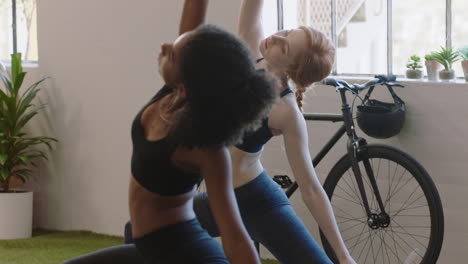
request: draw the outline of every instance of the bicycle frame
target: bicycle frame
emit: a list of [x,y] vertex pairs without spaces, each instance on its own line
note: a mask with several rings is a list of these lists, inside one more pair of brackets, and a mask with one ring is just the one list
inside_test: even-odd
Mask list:
[[[364,187],[361,171],[358,164],[358,156],[364,155],[365,156],[367,152],[366,147],[367,143],[365,139],[357,136],[352,115],[352,111],[347,101],[346,92],[344,88],[339,90],[342,102],[342,114],[303,113],[305,120],[312,121],[344,122],[343,124],[317,154],[312,161],[314,167],[318,165],[322,159],[326,156],[331,149],[340,139],[346,133],[348,137],[347,148],[348,155],[352,160],[352,167],[363,203],[365,209],[370,221],[372,220],[373,216],[369,206],[367,196]],[[386,215],[385,209],[376,182],[369,160],[363,158],[364,164],[370,182],[382,214]],[[297,190],[298,186],[295,180],[292,185],[287,188],[285,192],[288,198]]]

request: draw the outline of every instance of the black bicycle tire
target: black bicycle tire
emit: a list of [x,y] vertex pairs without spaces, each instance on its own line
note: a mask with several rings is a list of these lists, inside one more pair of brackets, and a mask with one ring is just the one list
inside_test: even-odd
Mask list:
[[[444,217],[442,204],[436,187],[432,179],[422,165],[416,160],[408,154],[396,148],[390,146],[378,144],[370,144],[366,146],[369,158],[384,158],[392,161],[407,169],[420,185],[423,191],[428,203],[431,216],[431,229],[430,240],[426,251],[424,257],[421,262],[423,264],[432,264],[437,262],[443,244],[444,228]],[[334,166],[327,177],[323,187],[327,194],[328,198],[332,201],[333,193],[339,181],[342,177],[351,167],[351,162],[347,155],[344,155]],[[336,263],[338,263],[333,250],[320,229],[320,234],[323,247],[329,257]],[[358,157],[360,163],[363,157]]]

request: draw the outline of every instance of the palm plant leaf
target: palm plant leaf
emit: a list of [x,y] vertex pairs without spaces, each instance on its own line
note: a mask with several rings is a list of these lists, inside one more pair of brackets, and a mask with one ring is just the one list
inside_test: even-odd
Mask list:
[[4,84],[8,91],[11,93],[13,92],[13,86],[10,80],[7,75],[2,72],[1,74],[0,72],[0,77],[1,77]]
[[433,54],[434,60],[435,60],[440,63],[444,66],[445,70],[451,70],[454,62],[458,61],[459,57],[458,58],[458,53],[454,51],[451,47],[447,48],[441,47],[440,51],[436,52]]
[[[13,81],[13,83],[15,83],[17,79],[18,75],[22,74],[23,73],[22,68],[21,57],[21,53],[11,54],[11,78]],[[16,91],[15,90],[16,94],[20,87],[14,87]]]
[[468,45],[466,46],[464,46],[458,50],[458,52],[459,56],[463,59],[462,60],[468,61]]
[[24,79],[26,75],[26,72],[21,72],[15,77],[17,78],[12,80],[14,80],[14,90],[16,94],[17,96],[20,88],[23,83]]
[[0,71],[0,75],[7,90],[0,90],[0,184],[4,191],[8,191],[10,180],[12,176],[18,176],[22,181],[26,181],[33,172],[27,167],[33,163],[34,159],[39,158],[48,159],[43,151],[34,149],[36,145],[46,145],[49,149],[52,148],[51,143],[57,141],[55,138],[43,136],[30,136],[22,130],[30,120],[34,117],[44,108],[45,104],[35,105],[33,101],[40,90],[39,86],[46,78],[41,79],[20,93],[20,89],[23,84],[26,74],[22,69],[21,60],[21,54],[12,54],[11,77],[4,70]]
[[43,78],[38,81],[34,83],[29,87],[28,87],[20,98],[19,100],[22,101],[24,97],[28,94],[29,94],[30,90],[36,89],[39,85],[47,79],[50,77],[45,77]]

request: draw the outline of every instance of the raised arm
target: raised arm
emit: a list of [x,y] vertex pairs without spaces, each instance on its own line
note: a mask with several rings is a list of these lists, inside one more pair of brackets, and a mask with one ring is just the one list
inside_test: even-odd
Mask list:
[[205,180],[210,205],[212,209],[214,217],[219,228],[225,253],[231,263],[240,264],[260,264],[259,258],[242,222],[233,190],[231,170],[231,161],[228,151],[224,147],[216,150],[209,150],[199,156],[205,156],[201,163],[201,171]]
[[289,109],[291,110],[282,117],[282,130],[287,157],[300,190],[302,198],[310,212],[322,230],[335,251],[340,262],[348,264],[355,263],[351,257],[341,237],[331,205],[326,194],[319,181],[314,169],[308,147],[308,135],[305,121],[298,109]]
[[263,40],[264,36],[262,21],[262,11],[264,0],[242,0],[238,28],[238,36],[246,42],[251,49],[252,53],[256,58],[260,58],[261,54],[260,55],[259,44]]
[[208,0],[185,0],[179,27],[179,35],[180,35],[186,32],[194,29],[205,22],[207,6],[208,6]]

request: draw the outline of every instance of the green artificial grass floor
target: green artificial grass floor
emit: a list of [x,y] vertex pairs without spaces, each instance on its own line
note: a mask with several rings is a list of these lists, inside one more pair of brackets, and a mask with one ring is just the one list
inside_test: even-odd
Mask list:
[[[27,239],[9,240],[0,240],[0,264],[59,264],[68,259],[94,251],[100,249],[124,243],[122,237],[98,234],[86,231],[73,231],[63,232],[57,231],[35,230],[32,238]],[[262,260],[262,264],[279,264],[279,262],[271,260]]]

